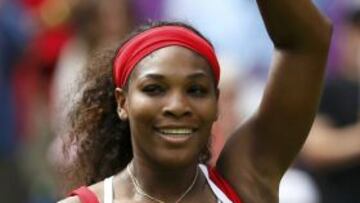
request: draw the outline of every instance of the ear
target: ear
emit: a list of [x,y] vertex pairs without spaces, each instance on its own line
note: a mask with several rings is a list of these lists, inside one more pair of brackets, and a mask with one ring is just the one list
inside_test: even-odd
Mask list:
[[127,93],[124,89],[120,88],[116,88],[115,91],[115,96],[117,103],[117,112],[119,117],[122,121],[126,121],[128,118],[127,105],[126,107],[127,99]]
[[217,121],[219,116],[219,104],[220,90],[219,88],[216,88],[215,92],[216,96],[216,114],[215,121]]
[[216,88],[215,91],[215,93],[217,101],[219,100],[220,93],[220,89],[218,88]]

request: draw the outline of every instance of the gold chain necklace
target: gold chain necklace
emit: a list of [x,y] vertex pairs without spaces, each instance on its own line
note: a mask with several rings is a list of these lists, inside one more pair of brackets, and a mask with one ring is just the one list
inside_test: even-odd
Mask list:
[[[127,167],[127,171],[135,188],[136,192],[145,197],[155,202],[160,203],[165,203],[165,201],[159,200],[159,199],[152,196],[145,192],[141,187],[138,181],[132,172],[130,168],[130,163]],[[199,171],[197,167],[197,169],[196,174],[191,184],[185,191],[175,202],[175,203],[179,203],[191,190],[194,186],[196,182],[198,175]]]

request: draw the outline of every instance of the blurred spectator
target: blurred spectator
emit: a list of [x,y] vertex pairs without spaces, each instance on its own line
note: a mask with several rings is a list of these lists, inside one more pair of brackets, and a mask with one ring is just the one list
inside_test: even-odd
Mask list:
[[74,28],[75,35],[66,43],[60,54],[59,60],[56,65],[56,69],[52,92],[55,110],[55,113],[53,119],[55,121],[54,126],[57,133],[60,130],[64,130],[63,125],[64,125],[63,120],[67,111],[68,107],[67,105],[71,105],[71,100],[76,92],[73,88],[77,80],[81,79],[81,69],[85,67],[87,61],[89,56],[98,49],[111,44],[111,42],[118,41],[128,33],[132,26],[132,20],[130,6],[128,0],[117,0],[97,1],[79,0],[72,6],[71,18],[71,22]]
[[23,51],[30,34],[30,30],[29,21],[26,20],[27,16],[25,10],[18,1],[2,0],[4,1],[0,1],[0,77],[0,121],[1,136],[0,149],[0,158],[3,158],[4,155],[8,156],[14,152],[16,143],[18,138],[16,135],[16,129],[14,90],[11,82],[15,69],[16,63]]
[[[29,191],[29,197],[26,202],[33,203],[46,203],[55,201],[56,180],[52,175],[49,165],[46,161],[46,151],[49,143],[52,138],[49,119],[50,95],[50,88],[55,64],[58,58],[60,50],[71,35],[71,29],[67,22],[69,14],[69,5],[68,1],[46,0],[23,0],[22,2],[30,16],[27,18],[32,20],[34,31],[25,48],[23,55],[18,56],[13,79],[17,120],[16,125],[17,132],[21,137],[21,146],[18,150],[19,157],[16,161],[21,165],[22,173],[27,179],[28,184],[24,185]],[[17,193],[17,197],[23,195]]]
[[360,185],[360,107],[360,76],[360,7],[352,7],[346,16],[346,22],[344,26],[341,30],[342,36],[339,46],[340,50],[341,67],[337,68],[340,72],[338,76],[328,81],[325,87],[319,111],[319,115],[317,116],[312,130],[303,150],[301,156],[306,168],[314,178],[319,187],[321,193],[322,203],[351,203],[360,202],[360,195],[359,191]]
[[30,23],[27,19],[27,14],[20,2],[13,0],[1,0],[0,3],[0,105],[0,177],[1,181],[0,186],[0,192],[1,202],[22,203],[26,201],[28,194],[24,177],[19,168],[19,165],[16,160],[16,151],[19,146],[19,138],[17,130],[15,112],[16,110],[13,85],[11,81],[15,71],[16,63],[24,49],[28,39],[31,34]]
[[74,34],[65,45],[60,54],[59,60],[56,65],[56,69],[52,88],[53,114],[51,117],[53,127],[56,137],[52,143],[50,149],[50,154],[49,159],[58,170],[65,170],[67,165],[71,163],[72,157],[61,157],[63,142],[66,141],[68,131],[71,126],[69,122],[68,114],[70,110],[76,102],[77,94],[82,90],[78,83],[81,83],[82,73],[89,58],[96,51],[121,40],[132,28],[134,19],[131,1],[127,0],[108,0],[104,1],[92,0],[79,0],[72,4],[70,21],[74,28]]
[[[16,97],[16,101],[19,133],[23,136],[25,142],[30,141],[44,131],[43,127],[48,128],[47,124],[49,115],[50,95],[50,90],[54,69],[59,56],[60,51],[72,34],[71,28],[67,22],[69,14],[69,8],[70,4],[65,1],[59,2],[55,0],[24,0],[35,25],[36,31],[27,45],[23,56],[17,62],[17,70],[15,74],[14,81]],[[40,115],[43,111],[45,115]],[[45,125],[41,127],[44,123]]]

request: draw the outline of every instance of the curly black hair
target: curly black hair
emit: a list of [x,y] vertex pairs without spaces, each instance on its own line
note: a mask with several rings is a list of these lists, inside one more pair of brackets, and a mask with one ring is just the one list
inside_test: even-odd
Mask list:
[[[115,97],[115,86],[112,73],[113,62],[118,51],[124,43],[140,33],[152,28],[167,25],[176,25],[185,27],[190,29],[210,43],[207,39],[192,27],[186,24],[177,22],[153,22],[138,28],[122,41],[120,47],[111,47],[95,54],[83,72],[81,81],[78,81],[78,94],[81,95],[79,100],[74,104],[69,114],[71,126],[71,131],[63,149],[68,158],[75,144],[75,155],[71,165],[64,172],[67,178],[66,184],[68,189],[84,185],[90,185],[118,172],[126,167],[133,157],[130,135],[130,128],[128,122],[120,120],[117,113],[117,105]],[[206,163],[210,158],[209,144],[202,152],[199,158],[199,163]]]

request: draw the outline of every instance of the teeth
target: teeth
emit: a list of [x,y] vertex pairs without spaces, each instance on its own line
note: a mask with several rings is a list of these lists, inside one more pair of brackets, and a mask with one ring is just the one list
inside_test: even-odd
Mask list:
[[162,134],[175,135],[179,135],[190,134],[194,131],[191,129],[160,129],[160,131]]

